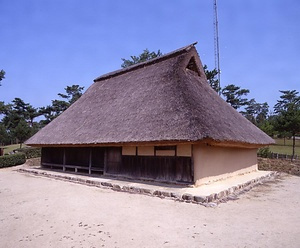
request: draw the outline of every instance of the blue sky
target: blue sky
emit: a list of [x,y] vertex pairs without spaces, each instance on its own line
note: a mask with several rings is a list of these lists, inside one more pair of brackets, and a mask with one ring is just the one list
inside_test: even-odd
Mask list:
[[[197,41],[197,49],[203,64],[207,64],[209,69],[214,69],[213,6],[213,0],[113,0],[0,0],[0,68],[7,72],[0,88],[0,100],[8,103],[17,96],[37,107],[49,105],[67,85],[78,84],[87,88],[93,83],[93,79],[101,75],[120,68],[122,58],[128,58],[132,55],[139,55],[146,47],[151,51],[160,49],[164,54]],[[218,4],[221,66],[221,85],[234,84],[250,90],[249,98],[255,98],[257,102],[268,102],[272,108],[280,95],[279,90],[295,89],[300,91],[300,0],[246,0],[219,0]]]

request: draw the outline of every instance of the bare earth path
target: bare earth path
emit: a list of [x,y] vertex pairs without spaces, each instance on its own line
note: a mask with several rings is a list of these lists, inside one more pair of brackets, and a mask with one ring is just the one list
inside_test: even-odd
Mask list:
[[146,196],[123,193],[46,178],[32,176],[19,173],[10,168],[0,170],[0,247],[77,247],[243,247],[300,247],[300,177],[286,176],[274,182],[262,185],[241,196],[235,201],[230,201],[213,208],[208,208],[198,205]]

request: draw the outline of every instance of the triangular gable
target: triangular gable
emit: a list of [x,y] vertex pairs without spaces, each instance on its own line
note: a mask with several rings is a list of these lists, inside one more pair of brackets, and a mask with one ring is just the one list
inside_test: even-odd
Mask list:
[[195,60],[195,58],[196,57],[192,56],[188,63],[186,67],[186,69],[190,70],[196,73],[197,73],[198,76],[201,76],[199,68]]

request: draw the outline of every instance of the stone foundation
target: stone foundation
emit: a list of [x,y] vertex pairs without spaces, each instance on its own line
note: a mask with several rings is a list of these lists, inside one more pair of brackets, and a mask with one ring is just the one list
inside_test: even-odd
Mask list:
[[280,175],[276,172],[271,172],[265,176],[257,178],[242,184],[232,187],[220,192],[205,196],[188,194],[189,193],[179,194],[174,192],[166,191],[155,190],[147,188],[140,187],[136,187],[125,185],[120,185],[117,183],[112,183],[104,181],[98,181],[91,178],[85,178],[79,177],[75,175],[69,175],[57,173],[53,173],[46,171],[28,168],[23,167],[18,169],[19,172],[28,173],[38,176],[42,176],[50,178],[73,182],[76,183],[103,188],[110,189],[115,191],[146,195],[175,200],[176,201],[192,203],[202,205],[209,207],[215,207],[219,203],[225,202],[229,200],[237,199],[238,195],[248,191],[254,187],[260,184],[274,179]]

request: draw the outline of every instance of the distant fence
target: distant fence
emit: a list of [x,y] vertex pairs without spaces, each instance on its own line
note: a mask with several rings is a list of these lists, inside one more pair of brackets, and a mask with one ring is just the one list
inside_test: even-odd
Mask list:
[[[270,158],[277,159],[282,159],[291,160],[292,156],[293,155],[283,154],[275,153],[271,152],[270,154]],[[300,156],[296,155],[294,156],[294,160],[300,160]]]

